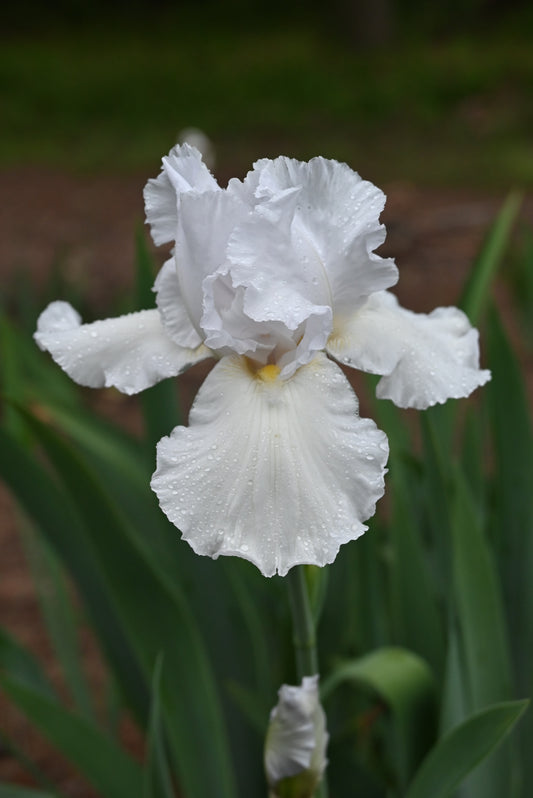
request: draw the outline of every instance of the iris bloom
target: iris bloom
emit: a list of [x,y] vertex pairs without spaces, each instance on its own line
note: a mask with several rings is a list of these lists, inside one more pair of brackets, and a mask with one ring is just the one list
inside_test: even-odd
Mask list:
[[322,777],[327,764],[326,753],[329,736],[326,729],[326,717],[319,700],[318,675],[304,677],[300,686],[283,685],[278,692],[278,703],[271,712],[265,747],[265,769],[272,796],[283,796],[288,795],[303,798],[314,795],[315,789]]
[[157,446],[157,468],[151,483],[164,511],[197,553],[211,556],[236,555],[254,562],[264,575],[283,574],[300,563],[323,565],[334,560],[340,545],[361,535],[383,491],[388,447],[385,434],[370,420],[358,417],[358,402],[337,361],[382,376],[376,394],[401,406],[422,408],[469,394],[489,379],[489,372],[479,370],[478,334],[457,308],[440,308],[427,315],[405,311],[387,290],[398,280],[395,263],[374,253],[386,235],[378,219],[386,197],[344,164],[318,157],[306,163],[283,157],[259,160],[243,181],[233,179],[221,190],[196,150],[187,144],[175,147],[163,161],[162,172],[144,188],[146,212],[155,244],[173,243],[173,253],[155,280],[156,308],[85,325],[66,302],[53,302],[39,317],[36,340],[76,382],[92,387],[111,386],[132,395],[210,356],[217,361],[196,397],[187,427],[179,426]]

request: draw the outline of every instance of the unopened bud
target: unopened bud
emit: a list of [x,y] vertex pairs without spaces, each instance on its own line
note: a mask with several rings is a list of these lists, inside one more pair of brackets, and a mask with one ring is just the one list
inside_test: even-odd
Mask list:
[[326,753],[328,738],[325,713],[319,701],[318,684],[318,675],[303,678],[301,686],[282,685],[278,693],[279,699],[271,713],[265,746],[265,767],[272,798],[312,798],[315,790],[322,777],[327,764]]

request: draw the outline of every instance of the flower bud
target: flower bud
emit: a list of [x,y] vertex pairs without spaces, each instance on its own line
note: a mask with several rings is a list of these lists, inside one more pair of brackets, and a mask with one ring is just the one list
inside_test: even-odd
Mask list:
[[316,788],[321,779],[327,763],[326,750],[329,736],[326,730],[326,717],[319,700],[318,685],[318,675],[303,678],[301,686],[282,685],[278,693],[279,699],[271,713],[265,746],[265,767],[271,798],[312,798]]

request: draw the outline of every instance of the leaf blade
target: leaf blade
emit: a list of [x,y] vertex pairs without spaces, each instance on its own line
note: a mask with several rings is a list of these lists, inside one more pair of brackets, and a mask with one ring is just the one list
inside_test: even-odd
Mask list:
[[406,798],[447,798],[452,792],[475,767],[499,745],[527,707],[528,701],[504,703],[492,706],[472,716],[445,736],[430,752],[425,759],[408,789]]

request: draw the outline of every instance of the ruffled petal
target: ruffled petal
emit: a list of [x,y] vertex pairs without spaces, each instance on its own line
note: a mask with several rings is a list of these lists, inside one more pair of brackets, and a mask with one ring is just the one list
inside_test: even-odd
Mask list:
[[88,324],[81,324],[81,317],[68,302],[57,301],[50,304],[39,317],[36,332],[34,336],[41,349],[49,351],[55,361],[78,383],[90,387],[115,387],[125,394],[133,394],[143,390],[166,378],[175,376],[194,363],[211,356],[210,351],[202,345],[194,350],[178,346],[166,335],[158,309],[142,311]]
[[201,344],[203,339],[193,325],[182,296],[178,278],[175,259],[173,257],[165,262],[156,279],[154,286],[156,294],[156,302],[165,330],[171,339],[180,346],[188,348],[196,348]]
[[378,292],[343,325],[335,325],[335,331],[328,343],[327,350],[332,356],[350,366],[383,376],[377,386],[377,397],[391,399],[398,407],[423,409],[449,399],[466,397],[490,379],[490,372],[479,368],[479,336],[477,330],[472,328],[465,314],[455,307],[438,308],[428,315],[414,313],[399,306],[395,296],[387,292]]
[[254,165],[259,172],[256,196],[264,199],[270,196],[273,202],[281,192],[299,187],[292,231],[293,248],[310,261],[318,258],[326,274],[335,315],[342,316],[359,306],[374,292],[390,287],[397,282],[398,272],[393,260],[375,255],[374,250],[385,240],[385,228],[378,220],[385,203],[385,194],[371,183],[362,179],[345,164],[318,157],[307,162],[281,157],[271,161],[265,159]]
[[314,783],[320,780],[327,764],[326,751],[329,736],[326,730],[326,720],[324,711],[320,703],[318,684],[318,675],[303,677],[301,686],[283,685],[278,692],[278,703],[271,712],[265,747],[265,767],[268,783],[274,789],[284,780],[303,773]]
[[186,305],[188,313],[195,327],[200,330],[204,306],[203,282],[206,276],[214,274],[225,262],[227,243],[234,228],[249,211],[237,197],[224,191],[206,191],[199,194],[191,192],[181,195],[180,210],[177,229],[175,255],[181,294]]
[[300,258],[291,245],[290,232],[264,216],[257,214],[235,229],[228,243],[227,252],[231,267],[232,282],[236,286],[244,286],[246,290],[244,307],[249,316],[257,321],[282,321],[288,329],[295,330],[317,306],[329,311],[330,319],[332,314],[328,293],[320,287],[320,267],[308,258]]
[[291,380],[278,379],[279,370],[272,365],[253,373],[244,357],[224,357],[204,381],[191,411],[189,427],[178,427],[158,444],[157,468],[151,483],[167,516],[179,529],[196,553],[210,556],[235,555],[252,561],[266,577],[277,572],[284,576],[292,566],[303,563],[322,566],[334,560],[340,545],[358,537],[367,529],[363,522],[375,512],[375,504],[384,492],[384,476],[388,450],[387,438],[370,419],[359,419],[356,398],[341,370],[321,353],[312,363],[299,369]]
[[[222,268],[204,280],[204,311],[201,324],[206,336],[205,340],[207,346],[222,355],[236,354],[248,356],[259,363],[266,364],[278,341],[282,340],[282,331],[279,324],[264,322],[257,322],[247,316],[244,310],[244,287],[234,287],[228,268]],[[285,330],[285,341],[288,348],[293,343],[290,331]]]
[[[206,340],[210,347],[215,340],[228,338],[227,345],[240,354],[271,354],[282,369],[284,378],[291,377],[298,367],[311,361],[317,352],[324,348],[332,328],[332,310],[329,304],[320,303],[329,296],[320,286],[321,270],[307,258],[300,258],[293,251],[290,240],[290,213],[286,209],[278,220],[277,207],[267,214],[256,214],[237,226],[230,237],[227,247],[228,262],[204,282],[204,314],[201,325],[208,334]],[[290,205],[290,198],[286,192],[280,201],[283,206]]]
[[200,152],[194,147],[188,144],[174,146],[168,156],[162,159],[162,170],[157,178],[149,180],[144,189],[144,195],[146,218],[151,227],[152,238],[157,246],[174,240],[176,235],[178,196],[183,193],[191,191],[200,192],[208,190],[220,190],[216,181],[203,162]]
[[[332,327],[332,312],[329,306],[316,306],[297,293],[288,280],[279,282],[264,280],[260,273],[254,270],[250,273],[249,285],[244,284],[242,270],[237,270],[241,278],[235,278],[233,271],[225,267],[204,281],[204,311],[202,322],[206,345],[222,354],[236,353],[248,356],[258,363],[266,364],[269,359],[273,359],[281,369],[283,379],[289,378],[302,365],[310,362],[317,352],[324,349]],[[234,279],[240,280],[235,286]]]

